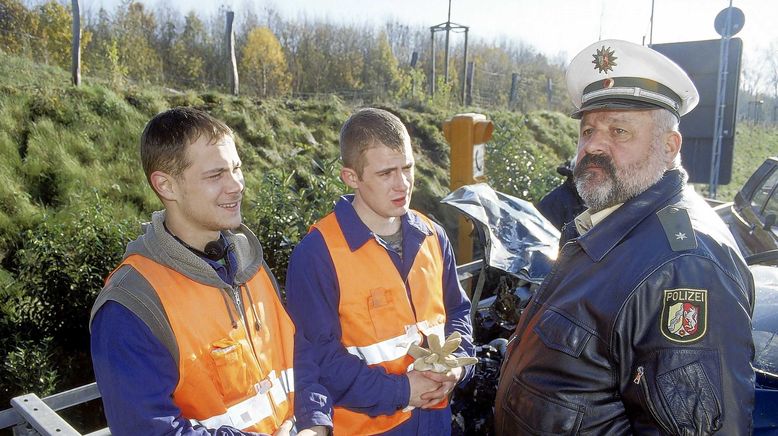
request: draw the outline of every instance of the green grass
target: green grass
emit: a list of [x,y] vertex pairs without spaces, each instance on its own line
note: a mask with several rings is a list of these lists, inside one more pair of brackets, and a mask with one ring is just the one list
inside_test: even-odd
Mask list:
[[731,201],[738,190],[765,159],[771,156],[778,156],[778,127],[755,126],[750,124],[742,123],[737,126],[734,150],[731,183],[718,188],[718,197],[723,200]]
[[[727,202],[733,200],[735,195],[752,174],[768,156],[778,156],[778,127],[759,125],[754,125],[750,123],[741,123],[737,126],[734,149],[730,184],[717,186],[717,200]],[[695,184],[695,189],[704,196],[708,196],[709,190],[709,184]]]
[[[64,342],[45,342],[62,331],[35,327],[42,301],[49,301],[59,320],[56,329],[86,322],[89,305],[105,276],[121,254],[121,246],[139,231],[138,224],[162,206],[148,186],[139,164],[139,137],[146,122],[155,114],[172,106],[187,105],[203,108],[233,127],[245,170],[246,192],[245,218],[266,247],[271,268],[283,279],[289,252],[314,219],[328,211],[336,195],[346,189],[337,178],[338,134],[342,124],[355,107],[334,96],[315,100],[253,99],[212,92],[177,92],[153,86],[110,88],[108,82],[86,76],[81,87],[72,87],[67,71],[3,54],[0,58],[0,362],[11,362],[13,347],[40,344],[39,355],[18,356],[12,369],[0,366],[0,398],[21,394],[13,389],[31,380],[39,385],[38,393],[54,386],[26,368],[53,365],[65,388],[68,380],[80,384],[89,376],[88,348],[59,349]],[[494,136],[488,144],[487,173],[495,189],[534,201],[561,181],[553,169],[576,151],[577,123],[564,114],[543,111],[527,114],[500,111],[485,113],[495,124]],[[440,129],[443,122],[462,110],[417,103],[380,106],[397,114],[409,129],[417,163],[416,186],[411,206],[437,218],[452,236],[456,230],[458,214],[438,201],[449,192],[450,149]],[[720,198],[730,198],[766,156],[778,154],[778,130],[747,126],[738,126],[732,184],[720,189]],[[57,290],[64,295],[45,294],[46,300],[35,292]],[[58,353],[55,361],[46,356],[49,351]],[[43,326],[52,327],[52,319],[44,319]],[[48,260],[47,267],[32,252]],[[83,341],[84,331],[72,334]],[[97,236],[109,236],[107,243]],[[97,253],[97,259],[84,260]]]

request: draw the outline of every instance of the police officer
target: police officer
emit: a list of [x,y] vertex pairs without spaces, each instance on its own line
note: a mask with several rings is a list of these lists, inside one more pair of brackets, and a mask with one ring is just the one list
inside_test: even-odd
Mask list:
[[589,208],[563,229],[563,242],[555,269],[546,279],[523,314],[510,342],[499,382],[495,411],[497,434],[706,434],[749,435],[754,398],[753,345],[749,324],[754,302],[754,282],[727,228],[705,201],[686,186],[687,175],[680,164],[679,118],[694,108],[699,98],[693,83],[677,65],[654,50],[624,41],[604,40],[587,47],[572,60],[567,72],[567,84],[580,124],[577,160],[574,171],[575,186]]

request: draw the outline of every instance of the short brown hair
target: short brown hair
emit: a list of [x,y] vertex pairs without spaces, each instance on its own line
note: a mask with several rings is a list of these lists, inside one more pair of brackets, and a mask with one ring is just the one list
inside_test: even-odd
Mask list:
[[150,184],[150,175],[156,171],[162,171],[176,177],[181,175],[191,163],[187,160],[186,147],[204,136],[213,144],[223,137],[233,135],[232,130],[225,124],[204,111],[189,107],[176,107],[160,113],[153,117],[147,124],[141,136],[140,145],[140,152],[143,169]]
[[355,170],[360,178],[364,167],[364,161],[363,156],[366,150],[379,145],[383,145],[397,151],[402,151],[407,141],[410,141],[407,129],[398,117],[385,110],[374,108],[364,108],[353,114],[344,124],[340,132],[340,143],[341,159],[344,166]]

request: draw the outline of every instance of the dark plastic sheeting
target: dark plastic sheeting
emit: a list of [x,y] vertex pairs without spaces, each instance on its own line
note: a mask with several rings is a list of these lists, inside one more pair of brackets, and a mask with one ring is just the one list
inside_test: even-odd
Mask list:
[[560,234],[558,230],[536,210],[532,203],[493,190],[489,185],[482,183],[460,187],[440,201],[454,207],[473,221],[488,238],[489,242],[485,248],[485,254],[489,266],[511,273],[531,282],[540,283],[550,271],[552,263],[556,259]]

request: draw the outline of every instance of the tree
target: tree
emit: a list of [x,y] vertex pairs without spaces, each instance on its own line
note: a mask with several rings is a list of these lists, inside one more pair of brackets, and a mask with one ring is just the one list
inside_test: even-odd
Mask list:
[[87,16],[87,22],[84,33],[89,33],[92,37],[92,43],[86,46],[83,55],[82,69],[91,71],[95,74],[104,77],[109,78],[114,85],[118,85],[124,82],[128,75],[128,68],[123,64],[120,53],[118,39],[110,15],[105,9],[101,8],[96,17]]
[[11,54],[23,54],[29,50],[31,37],[30,30],[37,26],[37,21],[32,13],[31,14],[19,0],[0,0],[0,50],[4,51]]
[[365,57],[364,67],[362,77],[362,82],[367,90],[371,90],[375,96],[380,96],[395,95],[400,87],[401,76],[397,60],[393,53],[386,33],[382,31],[378,36],[377,40],[374,44],[368,45]]
[[[35,59],[67,69],[69,68],[71,61],[71,29],[72,19],[70,7],[66,7],[54,0],[50,0],[34,9],[34,13],[37,17],[38,26],[34,30],[34,49]],[[82,38],[82,48],[88,42]]]
[[175,82],[192,87],[202,86],[205,78],[205,59],[208,49],[208,39],[204,24],[199,18],[194,11],[190,11],[184,21],[183,31],[175,39],[172,45],[170,55],[167,61],[166,76]]
[[775,55],[778,51],[778,40],[772,40],[767,47],[762,49],[763,57],[765,64],[766,73],[769,81],[772,86],[772,94],[774,98],[778,98],[778,59]]
[[278,40],[268,27],[256,27],[249,32],[246,43],[241,50],[240,70],[242,83],[245,90],[263,97],[283,95],[289,92],[291,88],[291,78],[287,70],[286,57]]
[[147,11],[142,3],[131,1],[117,8],[117,12],[114,27],[121,65],[127,69],[130,78],[143,82],[158,82],[162,75],[162,62],[158,51],[156,50],[154,40],[157,28],[156,20],[153,12]]

